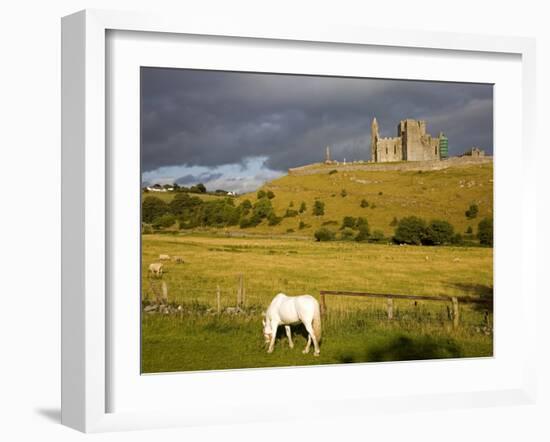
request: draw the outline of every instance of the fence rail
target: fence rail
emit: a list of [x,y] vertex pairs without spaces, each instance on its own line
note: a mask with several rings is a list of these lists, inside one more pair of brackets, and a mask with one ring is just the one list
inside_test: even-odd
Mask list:
[[477,298],[469,296],[456,297],[445,295],[419,295],[397,294],[391,294],[364,292],[338,291],[320,290],[321,308],[322,315],[327,312],[326,296],[346,296],[387,299],[387,312],[389,320],[393,319],[393,300],[396,299],[448,302],[452,302],[452,312],[451,317],[453,321],[453,326],[458,328],[460,315],[459,308],[459,302],[485,305],[488,307],[492,307],[492,299]]

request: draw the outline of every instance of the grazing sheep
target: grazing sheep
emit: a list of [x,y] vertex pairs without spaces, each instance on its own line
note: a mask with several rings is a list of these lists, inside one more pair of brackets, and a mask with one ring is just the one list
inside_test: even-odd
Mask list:
[[159,260],[170,260],[170,256],[166,254],[160,254],[159,256]]
[[162,276],[163,272],[163,264],[161,263],[151,263],[149,267],[149,272],[152,276],[156,276],[158,277]]
[[184,261],[182,257],[180,256],[173,256],[173,260],[177,263],[184,263]]

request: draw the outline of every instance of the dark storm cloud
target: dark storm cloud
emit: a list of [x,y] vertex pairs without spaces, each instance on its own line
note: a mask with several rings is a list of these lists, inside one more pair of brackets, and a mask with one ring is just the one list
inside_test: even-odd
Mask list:
[[386,80],[237,73],[151,68],[142,68],[142,163],[144,173],[161,167],[178,165],[215,167],[225,164],[244,163],[246,158],[265,157],[265,168],[281,170],[323,159],[325,145],[331,145],[334,158],[341,160],[345,157],[348,161],[370,158],[370,122],[376,115],[382,136],[395,136],[398,121],[405,118],[424,119],[428,121],[428,131],[435,136],[442,130],[449,138],[450,154],[456,155],[473,146],[479,146],[492,155],[493,141],[492,122],[493,118],[492,85]]

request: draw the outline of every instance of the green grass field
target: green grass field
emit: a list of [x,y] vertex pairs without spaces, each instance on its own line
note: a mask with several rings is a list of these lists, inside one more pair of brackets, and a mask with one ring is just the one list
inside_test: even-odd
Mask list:
[[[226,237],[223,231],[205,233],[190,233],[143,235],[142,296],[144,300],[154,298],[146,268],[162,254],[183,256],[185,264],[166,262],[163,280],[168,286],[168,301],[186,306],[183,313],[174,315],[142,314],[142,372],[156,372],[396,360],[454,357],[490,356],[492,352],[492,314],[487,325],[484,311],[476,306],[461,304],[461,326],[454,331],[447,316],[446,303],[401,301],[395,303],[395,318],[390,322],[386,319],[383,300],[338,298],[328,300],[328,312],[323,318],[323,339],[320,358],[300,353],[306,339],[300,336],[296,340],[297,348],[290,349],[285,339],[279,339],[273,355],[265,352],[261,330],[261,314],[276,293],[281,292],[291,295],[307,293],[318,296],[320,290],[368,291],[372,292],[492,297],[492,249],[475,247],[421,247],[339,242],[317,243],[311,240],[261,237],[249,238]],[[239,315],[217,315],[206,311],[216,306],[216,289],[219,284],[223,308],[235,306],[238,278],[243,273],[246,291],[246,312]]]

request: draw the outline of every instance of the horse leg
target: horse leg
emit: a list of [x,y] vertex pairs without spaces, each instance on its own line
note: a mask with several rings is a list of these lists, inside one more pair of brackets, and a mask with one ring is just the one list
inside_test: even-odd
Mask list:
[[309,353],[311,342],[311,337],[308,332],[308,338],[306,346],[304,350],[303,349],[303,354],[305,354]]
[[291,336],[291,329],[289,325],[285,325],[285,329],[287,337],[288,337],[289,345],[290,348],[293,348],[294,346]]
[[278,323],[273,324],[273,322],[271,326],[272,332],[272,334],[270,344],[267,352],[269,353],[273,353],[276,338]]
[[314,347],[314,356],[319,356],[320,352],[319,346],[312,327],[311,323],[307,324],[305,324],[306,328],[307,331],[313,343]]

